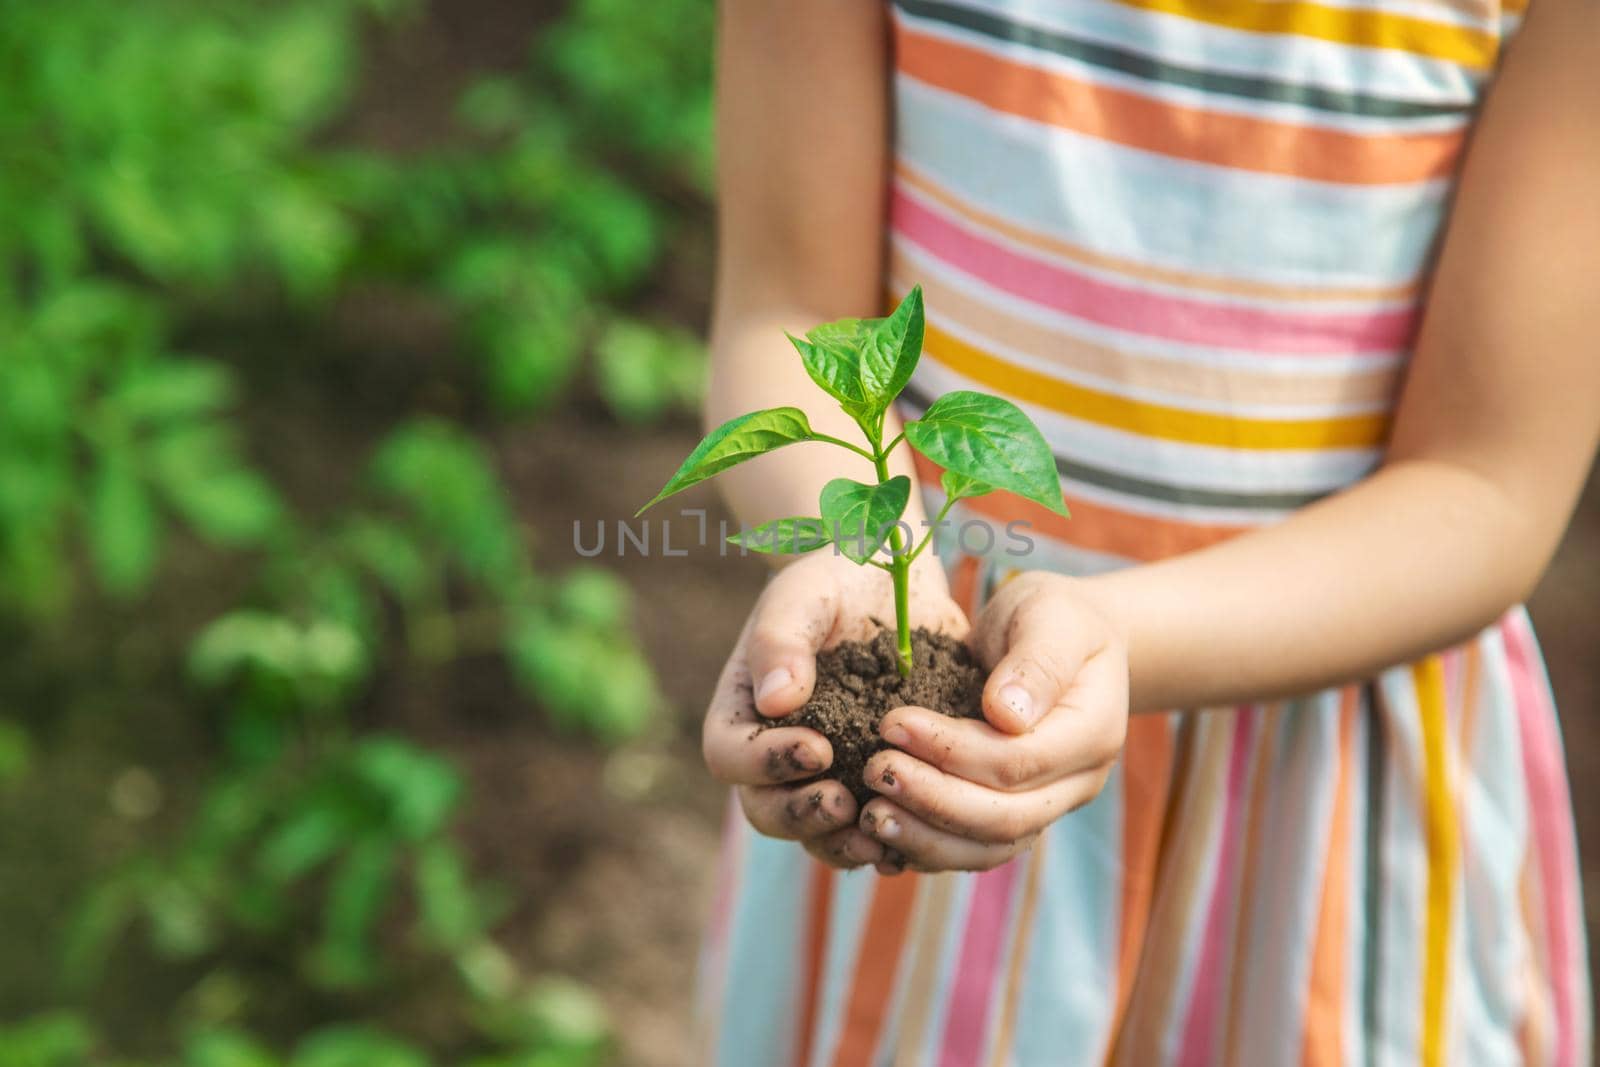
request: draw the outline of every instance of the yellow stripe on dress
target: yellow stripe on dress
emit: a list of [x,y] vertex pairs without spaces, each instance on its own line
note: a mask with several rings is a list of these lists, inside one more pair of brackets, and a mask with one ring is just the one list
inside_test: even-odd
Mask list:
[[1484,70],[1492,66],[1499,52],[1498,34],[1485,30],[1377,10],[1298,2],[1247,0],[1114,0],[1123,6],[1175,16],[1211,25],[1260,34],[1294,35],[1360,47],[1395,50]]
[[1254,418],[1210,413],[1145,402],[1069,383],[1006,361],[929,324],[925,327],[924,348],[927,357],[995,391],[1050,409],[1073,418],[1143,436],[1193,444],[1253,450],[1325,449],[1374,447],[1384,440],[1388,426],[1388,414],[1368,414],[1308,420]]
[[1459,831],[1448,754],[1448,727],[1441,662],[1438,656],[1431,656],[1412,665],[1421,727],[1424,770],[1424,817],[1428,862],[1424,940],[1422,1018],[1420,1061],[1425,1067],[1441,1067],[1445,1062],[1445,1027],[1448,989],[1450,939],[1460,846]]

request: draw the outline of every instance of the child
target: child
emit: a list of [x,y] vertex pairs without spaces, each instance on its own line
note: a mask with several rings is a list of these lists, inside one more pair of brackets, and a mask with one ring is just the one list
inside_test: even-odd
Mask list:
[[[839,316],[872,314],[920,282],[929,320],[910,413],[947,390],[977,387],[1023,404],[1057,453],[1070,521],[998,495],[955,508],[954,521],[1030,522],[1031,556],[969,555],[946,537],[944,565],[918,566],[914,621],[969,637],[991,672],[981,720],[954,722],[911,707],[887,715],[861,810],[839,785],[796,787],[832,758],[825,738],[796,726],[753,732],[756,711],[781,718],[808,699],[816,651],[893,616],[886,575],[819,552],[779,570],[745,626],[704,724],[710,770],[739,789],[705,961],[706,1061],[729,1065],[1428,1064],[1588,1063],[1591,1021],[1573,828],[1555,715],[1522,602],[1556,546],[1600,434],[1600,330],[1590,322],[1600,258],[1600,8],[1594,0],[1536,0],[1525,22],[1515,0],[899,0],[723,0],[719,53],[721,228],[708,423],[761,407],[800,404],[822,432],[848,433],[781,336]],[[834,450],[785,449],[723,477],[742,523],[813,513],[820,484],[841,473]],[[936,470],[914,474],[931,512],[939,502]]]

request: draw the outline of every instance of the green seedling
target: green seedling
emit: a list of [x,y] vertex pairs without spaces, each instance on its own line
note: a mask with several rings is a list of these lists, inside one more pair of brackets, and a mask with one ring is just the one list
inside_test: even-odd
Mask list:
[[[818,326],[801,339],[790,337],[813,381],[835,399],[864,434],[865,448],[814,430],[798,407],[769,408],[732,418],[705,437],[655,497],[639,513],[670,496],[748,460],[793,443],[818,442],[840,447],[874,464],[877,483],[865,484],[843,477],[830,480],[819,493],[819,516],[782,517],[728,538],[746,549],[769,554],[802,554],[830,545],[857,564],[877,567],[892,575],[896,613],[898,668],[906,676],[913,667],[908,602],[909,572],[956,501],[1004,489],[1063,515],[1067,514],[1052,453],[1037,427],[1014,403],[972,390],[947,393],[885,443],[885,415],[911,377],[921,355],[924,327],[923,297],[916,286],[889,316],[877,319],[845,319]],[[889,475],[889,456],[904,442],[943,468],[944,505],[919,541],[903,517],[912,487],[909,477]]]

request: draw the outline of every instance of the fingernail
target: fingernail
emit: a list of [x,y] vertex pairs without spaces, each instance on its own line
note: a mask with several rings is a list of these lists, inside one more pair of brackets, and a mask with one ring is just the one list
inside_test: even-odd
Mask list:
[[823,769],[823,761],[819,755],[806,745],[797,743],[786,750],[785,757],[794,771],[815,772]]
[[760,683],[755,693],[755,699],[758,704],[768,697],[792,683],[793,679],[792,672],[787,668],[777,668],[766,675]]
[[896,819],[891,815],[882,815],[876,821],[875,835],[881,838],[894,840],[899,834],[901,829]]
[[1031,695],[1021,686],[1009,683],[998,692],[998,701],[1011,710],[1025,726],[1032,726],[1037,717]]
[[877,782],[873,784],[874,790],[885,795],[895,793],[898,788],[898,782],[892,770],[884,769]]
[[898,723],[894,723],[883,727],[881,735],[888,744],[898,747],[903,747],[910,741],[910,736],[906,728]]

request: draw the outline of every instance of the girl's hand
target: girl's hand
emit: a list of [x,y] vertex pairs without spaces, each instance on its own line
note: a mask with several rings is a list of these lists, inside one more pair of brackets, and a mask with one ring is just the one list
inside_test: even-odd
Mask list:
[[1067,577],[1034,572],[1013,579],[996,594],[977,619],[973,641],[980,658],[991,671],[983,696],[984,720],[956,720],[919,707],[898,708],[885,716],[880,731],[895,750],[880,752],[866,764],[866,783],[882,795],[864,806],[858,825],[887,850],[877,869],[888,875],[909,867],[924,871],[990,869],[1020,854],[1056,818],[1093,800],[1104,784],[1124,743],[1128,711],[1127,642],[1119,627]]
[[[703,725],[703,756],[714,778],[736,786],[746,818],[757,831],[770,836],[800,841],[813,856],[836,867],[854,867],[883,860],[883,847],[856,828],[857,806],[849,791],[834,780],[799,786],[784,784],[815,777],[832,764],[831,746],[822,734],[804,727],[777,727],[760,731],[757,711],[772,719],[796,712],[812,696],[816,652],[844,640],[869,638],[880,621],[894,624],[893,589],[888,575],[875,567],[859,566],[825,548],[778,571],[760,597],[722,673]],[[944,573],[931,556],[925,556],[912,567],[910,602],[913,625],[964,637],[969,628],[965,615],[950,598]]]

